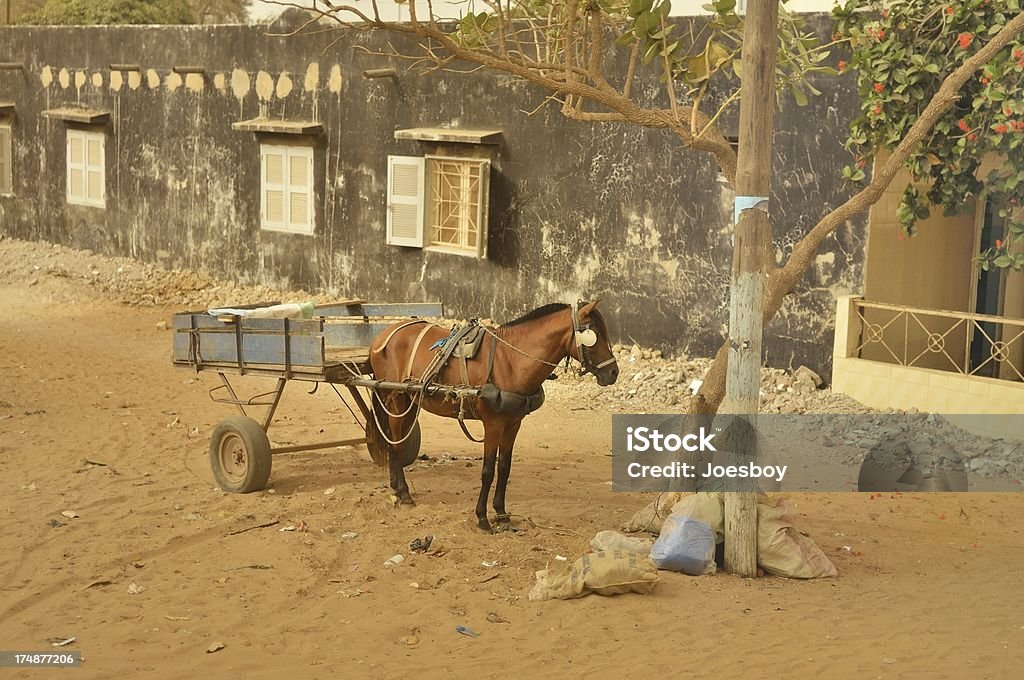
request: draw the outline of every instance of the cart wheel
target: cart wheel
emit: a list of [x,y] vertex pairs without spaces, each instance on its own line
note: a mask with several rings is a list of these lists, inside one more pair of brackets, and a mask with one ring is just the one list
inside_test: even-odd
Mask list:
[[[384,467],[388,465],[387,449],[390,445],[383,441],[377,431],[374,421],[370,419],[366,423],[365,433],[367,441],[367,448],[371,458],[376,465]],[[421,444],[421,434],[418,419],[414,426],[414,430],[406,440],[397,446],[399,455],[403,467],[407,467],[413,463],[419,455]]]
[[210,461],[215,480],[222,490],[234,493],[247,493],[263,489],[268,481],[271,472],[272,458],[270,443],[266,433],[257,421],[244,416],[232,416],[220,422],[215,428],[211,437],[210,448]]

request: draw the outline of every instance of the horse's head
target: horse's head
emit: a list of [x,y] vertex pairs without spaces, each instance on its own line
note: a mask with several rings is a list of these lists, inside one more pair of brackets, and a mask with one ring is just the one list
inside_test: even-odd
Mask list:
[[596,309],[600,299],[585,304],[579,303],[573,307],[574,317],[574,351],[573,358],[579,361],[583,368],[583,373],[590,372],[594,374],[599,385],[604,386],[612,385],[616,382],[619,371],[609,339],[606,325],[601,315]]

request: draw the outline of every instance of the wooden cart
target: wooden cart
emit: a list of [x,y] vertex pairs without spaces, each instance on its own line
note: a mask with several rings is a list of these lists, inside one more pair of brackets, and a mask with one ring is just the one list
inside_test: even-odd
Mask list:
[[[224,419],[214,428],[210,441],[209,460],[218,485],[227,492],[244,493],[264,489],[270,476],[273,454],[365,444],[374,462],[386,465],[389,453],[380,449],[371,429],[376,427],[371,409],[359,387],[369,393],[394,390],[409,392],[423,392],[423,386],[413,381],[398,383],[374,380],[369,361],[369,348],[373,339],[388,326],[409,318],[442,317],[440,303],[370,304],[358,300],[316,306],[312,320],[251,318],[233,314],[213,316],[206,312],[181,312],[173,317],[173,365],[198,372],[216,371],[222,383],[208,392],[214,402],[235,405],[241,414]],[[363,436],[328,442],[272,447],[267,434],[289,381],[314,383],[313,393],[321,383],[328,384],[346,406],[363,430]],[[248,398],[240,397],[229,379],[229,374],[261,376],[276,379],[275,388]],[[406,466],[417,458],[421,442],[418,422],[410,436],[394,450]],[[239,311],[278,304],[270,302],[233,308]],[[261,421],[252,417],[249,411],[265,408]],[[339,386],[344,387],[356,407],[354,411]],[[431,386],[425,390],[429,393],[452,388]]]

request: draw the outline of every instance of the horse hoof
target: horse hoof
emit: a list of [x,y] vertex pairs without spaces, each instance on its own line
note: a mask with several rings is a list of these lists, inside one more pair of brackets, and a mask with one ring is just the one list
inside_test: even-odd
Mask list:
[[492,533],[500,533],[509,531],[512,529],[509,515],[497,515]]
[[478,519],[478,528],[485,532],[489,533],[493,530],[487,518],[483,517]]

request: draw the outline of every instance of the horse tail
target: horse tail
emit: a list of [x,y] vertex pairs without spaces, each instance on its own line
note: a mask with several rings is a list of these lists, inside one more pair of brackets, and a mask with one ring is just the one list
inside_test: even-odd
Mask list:
[[372,422],[368,425],[368,435],[372,440],[373,445],[380,454],[379,460],[375,459],[378,465],[386,466],[390,457],[392,449],[388,439],[393,439],[390,430],[390,424],[387,412],[378,393],[371,392],[371,406],[372,410],[370,416]]

